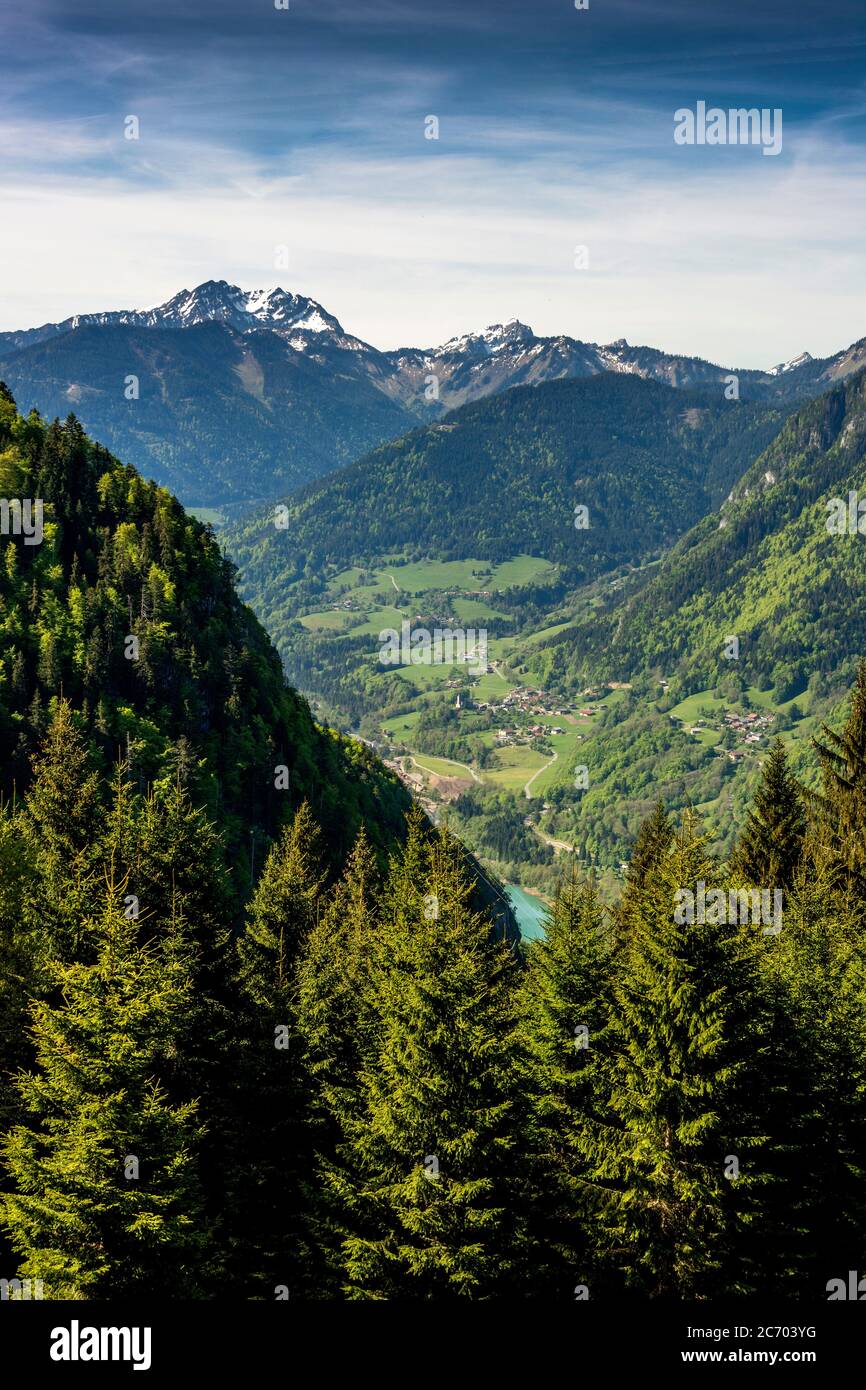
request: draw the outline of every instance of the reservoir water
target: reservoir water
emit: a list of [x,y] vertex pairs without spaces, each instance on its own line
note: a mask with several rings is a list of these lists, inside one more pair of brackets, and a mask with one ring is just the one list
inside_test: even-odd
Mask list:
[[505,891],[514,912],[522,937],[530,940],[544,937],[543,921],[546,915],[546,906],[543,900],[515,885],[505,885]]

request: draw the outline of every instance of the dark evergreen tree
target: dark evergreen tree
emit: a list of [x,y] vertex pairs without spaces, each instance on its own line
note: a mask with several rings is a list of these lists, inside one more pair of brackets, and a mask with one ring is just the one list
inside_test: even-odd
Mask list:
[[370,965],[377,945],[379,873],[367,836],[362,828],[344,874],[304,945],[298,969],[297,1022],[310,1082],[309,1122],[315,1158],[306,1182],[308,1221],[319,1266],[319,1288],[335,1296],[339,1294],[341,1273],[339,1257],[340,1233],[338,1210],[329,1198],[332,1188],[327,1175],[333,1176],[341,1139],[364,1112],[360,1077],[364,1061],[374,1054],[376,1046],[376,1015],[371,994]]
[[38,856],[43,898],[42,917],[55,957],[68,960],[78,958],[86,948],[81,925],[95,903],[99,838],[103,808],[100,780],[91,752],[77,726],[69,702],[60,699],[56,705],[44,740],[34,763],[34,776],[25,801],[25,816]]
[[770,1140],[765,1160],[770,1179],[761,1222],[749,1241],[759,1289],[766,1295],[823,1298],[828,1278],[856,1266],[866,1213],[866,995],[860,914],[834,896],[829,872],[808,865],[786,896],[783,931],[767,942],[762,971],[773,1015],[761,1071],[753,1071],[752,1083],[762,1098],[762,1121]]
[[763,765],[761,779],[731,863],[733,874],[752,884],[768,887],[788,888],[793,883],[801,857],[806,827],[803,791],[789,770],[784,744],[777,737]]
[[296,1014],[298,961],[305,942],[321,914],[324,877],[320,861],[320,835],[307,803],[303,804],[270,852],[249,909],[247,927],[238,944],[242,1000],[240,1035],[233,1106],[234,1118],[231,1231],[232,1259],[256,1296],[273,1297],[275,1288],[308,1295],[313,1268],[305,1209],[308,1179],[314,1163],[313,1099]]
[[32,1007],[37,1069],[21,1076],[18,1085],[28,1119],[13,1128],[4,1141],[5,1160],[15,1186],[0,1199],[1,1218],[20,1260],[19,1277],[43,1280],[45,1297],[65,1299],[125,1297],[191,1297],[201,1290],[211,1254],[196,1166],[196,1151],[202,1135],[194,1098],[172,1106],[158,1079],[190,1004],[189,983],[177,937],[169,950],[139,945],[137,924],[126,916],[122,905],[126,884],[109,885],[101,915],[88,925],[94,953],[93,963],[57,964],[55,970],[60,1002],[40,1002]]
[[649,871],[667,854],[673,842],[674,832],[662,801],[658,801],[654,807],[652,813],[641,823],[629,862],[627,877],[627,886],[638,889],[642,887]]
[[29,1002],[47,987],[48,939],[41,925],[41,885],[36,866],[35,846],[22,817],[0,806],[0,1060],[0,1135],[8,1128],[19,1108],[13,1081],[15,1072],[26,1063],[30,1054],[27,1024]]
[[597,1213],[586,1160],[579,1139],[586,1122],[598,1109],[599,1064],[608,1049],[611,940],[592,877],[579,884],[573,872],[570,882],[561,889],[546,920],[544,937],[531,945],[522,989],[521,1034],[525,1059],[525,1086],[529,1110],[525,1148],[525,1171],[530,1290],[533,1295],[574,1299],[574,1286],[595,1276],[593,1242]]
[[658,801],[649,816],[644,820],[639,828],[627,871],[622,896],[616,910],[615,920],[620,941],[626,937],[630,929],[630,920],[640,901],[648,875],[667,856],[674,839],[674,831],[662,802]]
[[295,967],[300,948],[315,923],[325,876],[322,871],[319,831],[308,804],[304,802],[270,852],[250,906],[246,930],[238,945],[243,979],[249,996],[258,1003],[268,1005],[285,1002],[291,994]]
[[417,822],[412,827],[405,855],[394,864],[385,896],[378,948],[371,965],[371,997],[376,1015],[374,1046],[361,1072],[363,1113],[349,1117],[338,1170],[329,1176],[345,1214],[342,1253],[347,1294],[353,1298],[488,1298],[513,1288],[517,1265],[517,1204],[516,1049],[511,957],[506,947],[492,943],[490,921],[470,909],[471,888],[457,848],[444,831],[428,846]]
[[698,896],[702,883],[709,890],[716,876],[688,815],[668,854],[648,871],[632,918],[629,939],[619,958],[615,986],[613,1055],[607,1072],[607,1118],[584,1127],[580,1141],[603,1203],[603,1260],[621,1267],[625,1286],[646,1295],[692,1298],[743,1291],[738,1257],[758,1186],[755,1157],[759,1144],[748,1093],[750,1072],[764,1044],[756,978],[756,929],[713,921],[717,911],[701,913]]

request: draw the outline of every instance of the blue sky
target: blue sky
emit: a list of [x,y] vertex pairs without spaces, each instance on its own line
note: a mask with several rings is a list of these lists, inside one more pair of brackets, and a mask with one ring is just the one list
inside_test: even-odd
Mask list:
[[[540,331],[602,341],[622,337],[737,365],[771,365],[805,349],[822,355],[866,334],[866,9],[860,0],[706,4],[688,0],[595,0],[582,12],[569,0],[291,0],[288,12],[265,0],[32,0],[25,15],[18,0],[0,0],[6,51],[0,105],[2,328],[18,328],[88,310],[149,305],[208,278],[225,278],[251,288],[279,283],[317,298],[352,331],[382,347],[429,344],[516,315]],[[680,147],[672,141],[675,109],[711,105],[782,108],[784,141],[777,159],[752,146]],[[124,118],[133,113],[141,122],[138,141],[124,140]],[[423,138],[428,115],[439,117],[439,140]],[[589,269],[575,270],[575,246],[588,247]],[[288,269],[275,268],[275,247],[288,247]]]

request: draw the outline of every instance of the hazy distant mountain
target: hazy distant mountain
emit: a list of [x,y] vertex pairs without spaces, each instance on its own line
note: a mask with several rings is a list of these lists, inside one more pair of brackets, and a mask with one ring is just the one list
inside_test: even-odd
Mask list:
[[737,375],[741,399],[795,401],[813,396],[866,363],[866,338],[830,358],[815,360],[806,351],[792,361],[765,371],[719,366],[694,357],[676,355],[648,347],[631,346],[624,338],[605,345],[578,341],[567,336],[537,337],[530,328],[516,320],[490,327],[482,333],[460,336],[437,348],[422,350],[408,348],[385,354],[394,367],[400,383],[399,398],[416,409],[423,396],[425,383],[433,373],[438,379],[440,403],[448,408],[518,385],[531,385],[561,377],[585,377],[607,372],[630,374],[680,388],[718,387],[721,393],[731,375]]
[[[353,376],[308,358],[270,330],[238,331],[224,323],[202,321],[184,330],[116,323],[84,326],[35,343],[0,363],[0,373],[26,411],[35,406],[46,417],[77,415],[91,434],[142,472],[177,493],[187,506],[245,506],[272,498],[345,464],[375,445],[404,431],[416,421],[399,402],[389,399],[362,374]],[[137,399],[127,399],[130,377],[137,378]]]
[[[314,300],[279,289],[246,291],[223,281],[209,281],[154,308],[80,315],[31,329],[0,333],[0,372],[26,410],[34,406],[48,416],[76,411],[88,429],[140,468],[176,490],[187,504],[237,505],[273,498],[342,465],[381,441],[401,435],[412,422],[436,420],[455,407],[511,388],[563,378],[587,378],[607,372],[637,376],[676,387],[724,390],[727,378],[736,373],[741,398],[797,404],[866,364],[866,338],[830,358],[815,360],[806,351],[791,361],[765,370],[731,368],[618,340],[603,346],[565,336],[540,337],[516,319],[424,349],[409,347],[383,352],[345,331],[338,319]],[[123,392],[130,373],[140,377],[139,399],[132,403]]]

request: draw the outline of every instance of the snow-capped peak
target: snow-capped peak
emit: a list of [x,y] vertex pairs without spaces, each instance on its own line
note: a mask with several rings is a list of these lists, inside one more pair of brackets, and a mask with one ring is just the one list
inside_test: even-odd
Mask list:
[[498,351],[505,347],[527,342],[534,339],[534,334],[531,328],[521,323],[516,317],[502,324],[489,325],[482,335],[492,351]]
[[807,352],[803,352],[793,359],[783,364],[779,364],[769,369],[769,374],[773,376],[778,376],[788,372],[814,360],[811,354]]
[[445,354],[463,354],[477,356],[491,355],[508,349],[520,347],[535,341],[533,330],[518,319],[514,318],[505,322],[490,325],[481,332],[471,332],[450,339],[438,348],[429,350],[428,356],[439,356]]
[[[328,331],[342,335],[340,323],[314,301],[305,296],[292,294],[278,286],[247,291],[225,281],[207,281],[190,291],[184,290],[162,305],[145,312],[148,322],[171,326],[187,327],[197,323],[213,321],[222,322],[242,331],[257,327],[270,327],[276,329],[304,329],[317,332]],[[141,316],[131,314],[126,321],[139,320]]]

